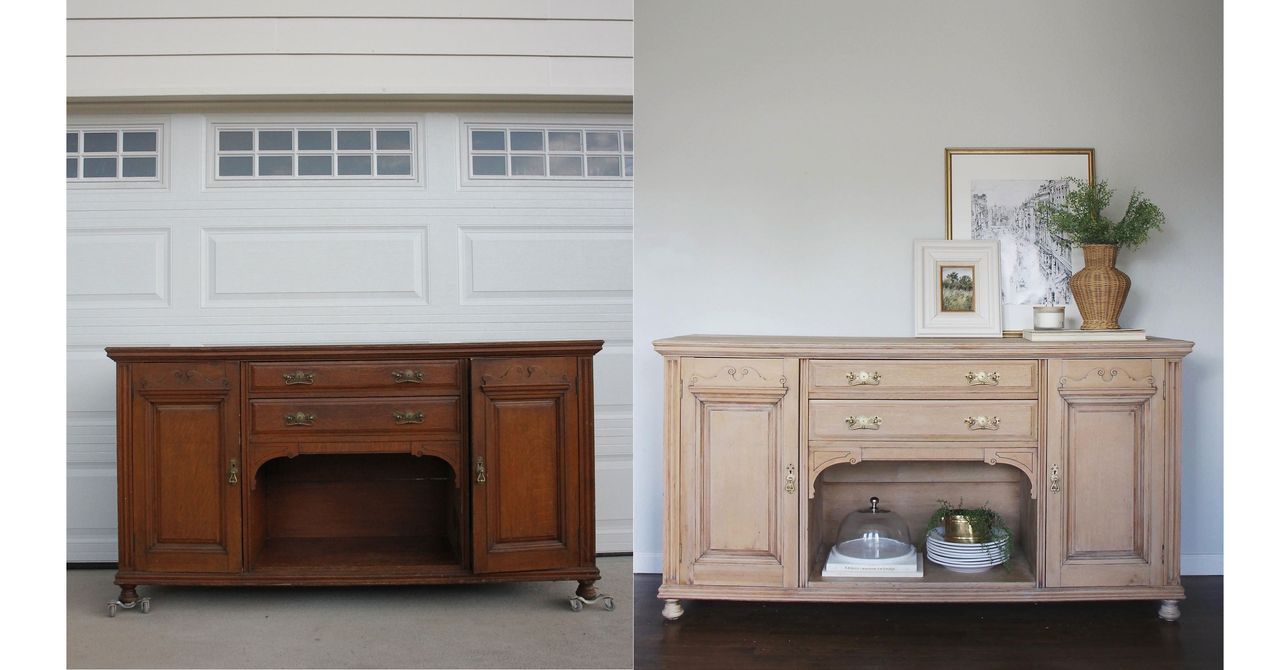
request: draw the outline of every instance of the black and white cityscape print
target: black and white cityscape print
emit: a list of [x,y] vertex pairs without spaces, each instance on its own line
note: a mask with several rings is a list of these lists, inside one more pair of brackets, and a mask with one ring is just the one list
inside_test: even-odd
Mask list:
[[1068,304],[1070,294],[1067,283],[1072,273],[1071,248],[1065,239],[1049,231],[1046,218],[1036,210],[1040,202],[1063,203],[1070,183],[1065,179],[1049,180],[1006,180],[975,180],[971,182],[971,205],[972,239],[999,240],[1002,299],[1003,304]]

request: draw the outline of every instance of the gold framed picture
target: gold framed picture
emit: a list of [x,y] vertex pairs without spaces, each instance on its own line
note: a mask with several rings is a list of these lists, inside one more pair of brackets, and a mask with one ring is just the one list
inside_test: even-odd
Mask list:
[[1067,305],[1067,321],[1079,323],[1079,312],[1072,303],[1066,280],[1084,263],[1079,250],[1073,250],[1066,240],[1050,231],[1038,204],[1044,202],[1060,204],[1070,189],[1069,177],[1094,183],[1094,150],[1090,148],[946,148],[945,152],[946,230],[947,240],[996,240],[1000,247],[999,275],[1002,319],[1006,336],[1020,336],[1022,329],[1032,327],[1034,305]]

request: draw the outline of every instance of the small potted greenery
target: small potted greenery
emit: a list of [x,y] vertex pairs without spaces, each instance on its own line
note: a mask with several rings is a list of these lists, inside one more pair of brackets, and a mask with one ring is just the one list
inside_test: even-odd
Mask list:
[[1001,552],[992,555],[1008,568],[1008,562],[1012,555],[1013,547],[1013,535],[1000,514],[991,509],[987,504],[977,507],[965,507],[962,499],[957,507],[952,505],[947,501],[939,499],[937,508],[931,517],[925,530],[925,538],[933,529],[941,527],[945,541],[972,544],[988,544],[1000,539],[997,535],[1008,537],[1008,541],[990,545],[990,550]]
[[1122,247],[1136,247],[1146,242],[1151,231],[1160,229],[1165,220],[1163,212],[1140,192],[1134,189],[1124,215],[1117,221],[1109,220],[1103,213],[1110,203],[1113,191],[1104,180],[1091,184],[1076,178],[1068,178],[1070,185],[1061,203],[1043,202],[1037,206],[1038,214],[1046,219],[1050,231],[1066,239],[1071,245],[1084,248],[1085,267],[1074,274],[1069,281],[1069,287],[1082,315],[1082,330],[1119,329],[1118,319],[1131,285],[1130,278],[1114,266],[1118,250]]

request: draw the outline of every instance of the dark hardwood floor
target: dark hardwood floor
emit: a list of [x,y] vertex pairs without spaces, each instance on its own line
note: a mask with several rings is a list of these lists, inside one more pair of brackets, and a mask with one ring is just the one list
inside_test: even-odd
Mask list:
[[943,670],[970,668],[1067,669],[1217,668],[1223,665],[1223,577],[1183,577],[1187,595],[1179,622],[1169,624],[1156,618],[1157,602],[1007,604],[883,605],[795,603],[777,604],[710,601],[682,601],[686,614],[677,622],[665,623],[660,614],[661,601],[656,598],[660,575],[636,574],[635,669],[731,668],[737,670],[794,668],[893,669],[925,668]]

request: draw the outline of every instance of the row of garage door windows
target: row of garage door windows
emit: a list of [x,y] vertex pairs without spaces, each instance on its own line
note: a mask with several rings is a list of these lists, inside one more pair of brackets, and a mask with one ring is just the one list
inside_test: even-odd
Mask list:
[[[269,127],[260,128],[216,127],[216,179],[412,179],[415,175],[416,146],[413,127]],[[471,179],[630,179],[633,175],[633,133],[630,128],[502,127],[469,127],[468,131],[468,162]],[[67,130],[67,180],[72,181],[157,181],[161,156],[160,127],[148,128],[84,128]]]

